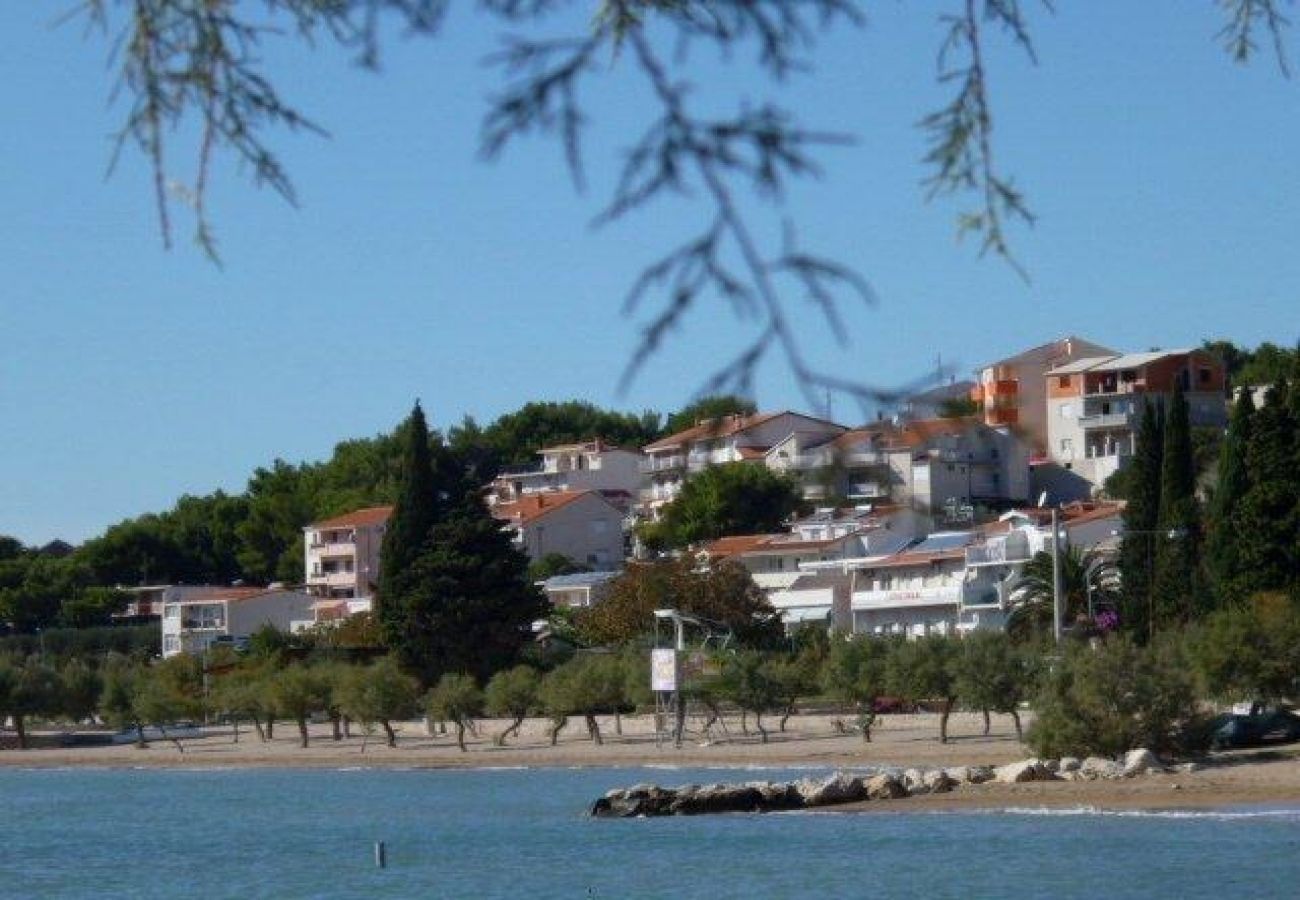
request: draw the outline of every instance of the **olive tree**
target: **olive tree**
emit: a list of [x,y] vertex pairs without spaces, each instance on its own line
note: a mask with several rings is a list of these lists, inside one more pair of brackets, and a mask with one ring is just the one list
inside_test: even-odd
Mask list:
[[836,640],[831,645],[821,672],[823,689],[839,702],[854,709],[864,742],[871,742],[871,729],[875,720],[875,701],[886,692],[889,654],[893,644],[889,639],[858,637],[847,640]]
[[403,671],[397,661],[391,657],[386,657],[369,666],[353,668],[340,676],[337,688],[337,703],[342,714],[360,723],[369,730],[375,724],[381,725],[385,735],[387,746],[396,747],[396,734],[392,726],[393,721],[408,718],[416,713],[419,703],[419,685],[417,680]]
[[473,677],[464,673],[445,673],[430,692],[427,706],[430,716],[455,724],[457,744],[462,752],[467,752],[464,736],[473,719],[483,712],[484,696]]
[[517,736],[524,720],[539,707],[539,690],[541,680],[536,670],[529,666],[520,665],[515,667],[497,672],[488,683],[485,690],[485,706],[488,714],[510,719],[510,724],[492,739],[495,746],[504,746],[507,738],[513,734]]
[[889,658],[888,681],[891,692],[914,703],[938,702],[940,711],[939,738],[941,743],[946,743],[948,720],[957,699],[954,661],[957,649],[953,640],[940,634],[899,643]]
[[964,704],[972,708],[1010,715],[1014,722],[1018,741],[1023,739],[1022,725],[1018,709],[1020,703],[1034,691],[1033,673],[1026,653],[1020,650],[1005,633],[981,630],[969,634],[959,642],[953,661],[956,692]]

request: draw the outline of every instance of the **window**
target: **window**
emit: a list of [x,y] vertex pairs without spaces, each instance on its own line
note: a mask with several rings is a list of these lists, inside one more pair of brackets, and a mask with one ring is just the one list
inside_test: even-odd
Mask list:
[[1062,455],[1072,455],[1073,451],[1073,446],[1072,439],[1068,438],[1063,438],[1060,442],[1060,451]]
[[166,653],[176,653],[180,652],[179,636],[169,634],[163,636],[163,651]]
[[1058,377],[1058,387],[1065,389],[1071,387],[1071,375],[1062,375]]
[[1073,405],[1069,403],[1065,403],[1060,406],[1060,418],[1067,419],[1073,418]]
[[1200,367],[1198,370],[1198,382],[1203,385],[1209,384],[1211,379],[1211,370],[1207,367]]
[[608,526],[608,521],[604,519],[599,519],[590,521],[590,530],[593,535],[602,535],[606,533]]

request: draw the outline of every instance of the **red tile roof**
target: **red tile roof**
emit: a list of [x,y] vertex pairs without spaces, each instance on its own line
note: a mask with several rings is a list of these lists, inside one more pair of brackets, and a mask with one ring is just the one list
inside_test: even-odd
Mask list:
[[588,490],[586,491],[555,491],[526,494],[511,502],[497,504],[491,508],[491,514],[498,519],[521,525],[527,525],[536,520],[587,496],[594,496],[616,509],[600,491]]
[[782,410],[777,412],[756,414],[749,416],[731,415],[699,423],[692,427],[645,445],[642,449],[647,452],[674,448],[699,440],[706,440],[726,437],[752,429],[782,415],[791,415],[806,420],[819,422],[839,428],[837,423],[789,410]]
[[813,552],[841,544],[854,534],[847,534],[832,538],[811,540],[800,539],[796,534],[772,534],[746,535],[724,537],[702,544],[699,551],[715,559],[748,554],[773,553]]
[[312,523],[310,527],[317,529],[323,529],[372,526],[382,524],[388,520],[393,510],[393,506],[379,506],[360,509],[318,522]]

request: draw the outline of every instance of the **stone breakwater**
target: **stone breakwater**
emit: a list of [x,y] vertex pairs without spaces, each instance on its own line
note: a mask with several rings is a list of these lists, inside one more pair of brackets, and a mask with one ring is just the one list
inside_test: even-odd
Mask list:
[[[1030,758],[998,767],[966,766],[924,770],[914,769],[859,775],[838,772],[823,778],[808,778],[786,782],[749,782],[737,784],[686,785],[675,787],[641,784],[613,789],[591,805],[591,816],[613,818],[804,810],[867,801],[892,800],[925,794],[950,792],[965,785],[992,783],[1011,784],[1039,781],[1083,781],[1130,778],[1146,774],[1172,772],[1151,751],[1138,748],[1118,760],[1097,757],[1049,759]],[[1177,767],[1179,772],[1191,772],[1198,768],[1194,762]]]

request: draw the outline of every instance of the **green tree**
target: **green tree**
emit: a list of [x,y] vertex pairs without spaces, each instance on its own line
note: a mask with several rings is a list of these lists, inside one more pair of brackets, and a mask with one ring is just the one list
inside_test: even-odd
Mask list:
[[701,424],[719,423],[724,418],[730,416],[751,416],[757,413],[757,406],[752,400],[732,394],[724,394],[701,397],[670,416],[665,423],[662,432],[663,436],[672,435]]
[[80,723],[92,717],[97,710],[103,687],[102,679],[98,671],[81,658],[72,658],[59,669],[60,688],[59,692],[61,712],[74,723]]
[[[1113,608],[1119,595],[1120,574],[1112,554],[1096,549],[1082,550],[1074,545],[1064,549],[1060,555],[1061,579],[1063,602],[1063,622],[1067,625],[1087,618],[1090,594],[1094,616],[1100,608]],[[1036,554],[1025,566],[1011,593],[1011,606],[1007,626],[1008,633],[1018,641],[1030,641],[1051,635],[1054,623],[1054,576],[1052,555],[1044,550]]]
[[119,660],[107,665],[103,673],[103,689],[100,699],[99,708],[101,717],[112,726],[120,730],[135,729],[137,736],[137,747],[145,747],[144,721],[138,713],[136,702],[136,683],[141,677],[142,668]]
[[899,643],[889,657],[888,680],[891,692],[914,703],[935,702],[940,703],[939,740],[946,744],[948,720],[957,698],[956,674],[956,642],[944,636],[930,635],[925,637]]
[[1099,755],[1113,757],[1137,748],[1146,748],[1161,754],[1195,749],[1205,736],[1192,670],[1169,637],[1142,647],[1127,636],[1111,635],[1095,649],[1080,644],[1067,647],[1064,657],[1045,674],[1034,702],[1035,718],[1028,731],[1028,743],[1040,757]]
[[1245,575],[1238,547],[1240,536],[1236,515],[1242,501],[1250,486],[1247,456],[1255,408],[1251,392],[1243,391],[1236,401],[1219,458],[1216,481],[1209,508],[1205,553],[1206,565],[1219,605],[1225,605],[1241,598],[1240,586]]
[[1031,692],[1033,681],[1028,655],[1014,645],[1005,633],[981,630],[966,635],[959,643],[954,661],[955,689],[957,694],[964,704],[972,708],[1010,715],[1014,721],[1018,741],[1023,739],[1022,726],[1018,708]]
[[1128,632],[1144,639],[1152,633],[1154,622],[1151,614],[1154,598],[1155,532],[1158,525],[1160,506],[1161,471],[1163,459],[1163,412],[1158,404],[1148,403],[1144,405],[1133,458],[1129,462],[1127,501],[1123,514],[1124,532],[1119,560],[1123,589],[1121,615],[1121,624]]
[[[602,440],[615,446],[638,447],[654,440],[659,430],[659,414],[648,411],[639,415],[602,409],[588,402],[575,400],[562,402],[529,402],[516,411],[503,415],[482,431],[477,440],[489,449],[498,465],[515,466],[533,463],[537,453],[544,447],[595,440]],[[463,446],[469,441],[454,434],[453,443]]]
[[611,656],[580,654],[545,675],[542,680],[539,692],[540,705],[551,720],[549,739],[552,746],[556,745],[559,733],[566,725],[570,716],[581,715],[584,719],[590,739],[599,746],[604,742],[596,716],[601,713],[613,712],[621,700],[623,688],[616,658]]
[[1296,480],[1296,425],[1288,410],[1287,383],[1280,381],[1266,392],[1264,405],[1253,415],[1246,453],[1248,487],[1241,500],[1235,518],[1237,551],[1243,573],[1239,590],[1245,596],[1261,591],[1290,589],[1297,569],[1296,516],[1300,495]]
[[729,631],[740,646],[771,647],[780,643],[783,631],[779,615],[745,569],[735,562],[724,562],[700,571],[690,557],[633,565],[611,583],[610,592],[600,603],[577,614],[576,625],[585,642],[594,645],[623,644],[637,640],[653,630],[655,609],[674,608],[714,623],[719,631]]
[[742,650],[724,661],[720,686],[724,697],[744,711],[753,713],[762,744],[769,741],[768,733],[762,722],[762,715],[780,710],[781,692],[768,658],[758,651]]
[[33,657],[22,661],[7,657],[0,657],[0,720],[7,718],[12,720],[20,750],[28,747],[27,723],[32,717],[58,715],[63,698],[57,671]]
[[487,684],[485,691],[485,704],[488,714],[511,719],[510,724],[492,739],[496,746],[504,746],[507,738],[512,734],[518,735],[522,723],[539,705],[540,678],[536,670],[529,666],[521,665],[498,671]]
[[312,520],[316,512],[311,491],[309,466],[295,466],[277,458],[270,468],[258,468],[250,479],[246,490],[248,509],[247,515],[236,528],[240,546],[237,558],[246,577],[253,582],[266,583],[276,580],[297,581],[302,577],[301,529]]
[[890,653],[897,642],[887,639],[856,637],[851,639],[833,641],[823,667],[822,680],[824,688],[833,698],[855,710],[863,742],[871,742],[871,729],[875,720],[875,702],[886,693]]
[[527,577],[527,558],[512,545],[510,538],[488,512],[477,493],[469,494],[435,526],[428,546],[400,578],[391,583],[390,600],[401,606],[406,632],[397,650],[402,661],[426,683],[434,683],[446,671],[461,671],[483,679],[515,663],[522,649],[532,640],[531,623],[546,616],[545,599]]
[[1202,532],[1199,505],[1195,494],[1196,474],[1193,458],[1187,403],[1181,387],[1176,387],[1167,413],[1164,437],[1159,511],[1157,520],[1156,551],[1152,587],[1157,629],[1175,627],[1196,618],[1205,606],[1201,565]]
[[1300,690],[1300,619],[1291,603],[1284,599],[1272,608],[1264,601],[1220,609],[1196,625],[1188,637],[1188,654],[1200,678],[1201,694],[1225,701],[1257,700],[1278,701],[1294,698]]
[[732,535],[778,532],[802,503],[800,490],[796,482],[763,466],[744,463],[728,463],[707,468],[688,479],[677,497],[663,509],[662,518],[643,527],[649,540],[664,546],[679,548],[697,542]]
[[343,714],[367,727],[377,723],[383,728],[388,747],[396,747],[396,735],[391,722],[409,717],[417,711],[419,696],[419,682],[401,670],[396,660],[386,656],[368,667],[355,667],[340,681],[338,702]]
[[428,713],[434,719],[451,722],[455,725],[457,744],[462,752],[467,752],[464,738],[467,728],[471,728],[474,719],[482,713],[484,702],[483,693],[472,676],[464,673],[449,672],[444,674],[429,694],[428,701]]
[[324,710],[328,704],[328,686],[317,672],[303,664],[293,664],[276,673],[271,677],[267,686],[277,714],[293,720],[298,727],[301,748],[309,747],[308,719],[313,713]]

